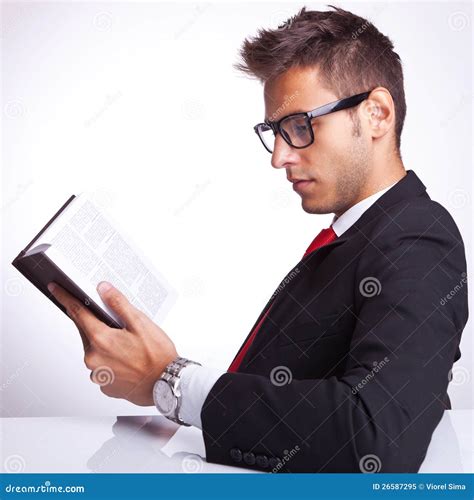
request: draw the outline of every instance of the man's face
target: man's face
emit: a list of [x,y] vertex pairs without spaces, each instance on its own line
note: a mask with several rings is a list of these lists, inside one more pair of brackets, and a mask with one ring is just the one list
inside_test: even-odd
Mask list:
[[[356,115],[355,120],[344,110],[311,120],[315,139],[313,144],[303,149],[296,149],[287,144],[281,136],[277,134],[271,161],[273,168],[286,168],[286,175],[289,180],[305,179],[309,182],[293,183],[293,189],[301,196],[303,209],[309,213],[334,213],[339,215],[363,198],[363,192],[370,174],[371,162],[370,136],[365,133]],[[265,117],[275,122],[291,113],[308,111],[338,99],[333,92],[321,86],[317,68],[292,68],[276,78],[268,81],[264,85],[265,109]]]

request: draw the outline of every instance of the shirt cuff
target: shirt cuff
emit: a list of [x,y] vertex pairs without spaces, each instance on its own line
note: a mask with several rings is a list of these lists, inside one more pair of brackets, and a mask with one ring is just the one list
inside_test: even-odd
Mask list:
[[180,374],[180,388],[182,396],[179,416],[185,423],[202,429],[201,412],[204,403],[210,391],[219,378],[226,372],[220,369],[211,368],[193,364],[190,364],[183,369]]

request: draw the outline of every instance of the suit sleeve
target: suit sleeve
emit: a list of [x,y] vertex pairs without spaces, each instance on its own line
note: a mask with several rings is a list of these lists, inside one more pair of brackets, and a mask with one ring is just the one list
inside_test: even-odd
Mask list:
[[355,268],[354,291],[354,313],[357,318],[343,376],[338,378],[294,380],[285,385],[276,384],[269,378],[252,374],[226,373],[219,378],[206,398],[201,414],[207,461],[211,462],[277,472],[417,472],[423,460],[433,432],[442,417],[450,374],[463,327],[467,320],[467,288],[465,255],[461,237],[450,215],[438,203],[412,204],[402,215],[390,214],[366,236],[367,244]]

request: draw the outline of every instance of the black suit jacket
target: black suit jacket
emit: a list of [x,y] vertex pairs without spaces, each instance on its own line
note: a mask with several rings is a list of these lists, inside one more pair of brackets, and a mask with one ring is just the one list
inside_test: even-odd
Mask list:
[[424,186],[412,170],[372,205],[355,224],[335,241],[303,258],[287,275],[258,318],[256,324],[272,302],[273,306],[242,362],[238,373],[226,373],[218,379],[205,401],[201,414],[207,461],[267,471],[308,472],[416,472],[424,459],[432,434],[449,404],[447,390],[452,364],[460,357],[459,342],[468,317],[466,263],[462,238],[451,216],[441,205],[430,199]]

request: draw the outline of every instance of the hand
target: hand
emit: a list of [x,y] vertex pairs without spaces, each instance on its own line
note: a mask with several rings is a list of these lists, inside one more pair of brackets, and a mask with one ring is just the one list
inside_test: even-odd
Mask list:
[[100,385],[103,393],[111,397],[126,399],[137,405],[144,406],[154,405],[153,396],[153,386],[168,364],[178,357],[174,344],[162,329],[154,323],[141,311],[133,306],[120,291],[107,282],[100,282],[97,289],[104,303],[122,319],[125,325],[123,329],[111,328],[96,318],[89,309],[56,283],[49,283],[48,288],[56,300],[64,306],[80,332],[85,352],[84,361],[87,368],[91,370],[91,380]]

